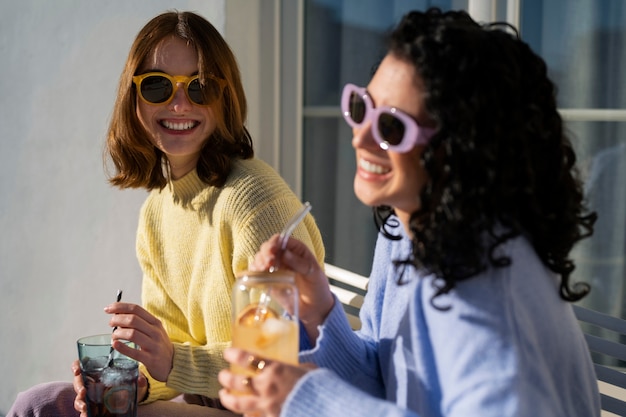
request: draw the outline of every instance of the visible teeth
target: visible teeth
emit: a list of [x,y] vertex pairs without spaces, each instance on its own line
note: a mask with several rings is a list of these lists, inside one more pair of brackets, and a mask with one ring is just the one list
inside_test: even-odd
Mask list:
[[382,166],[374,164],[370,162],[360,158],[359,162],[359,166],[364,170],[371,173],[379,174],[383,174],[388,172],[391,170]]
[[195,122],[190,121],[184,122],[174,123],[176,122],[166,121],[164,120],[162,123],[164,127],[165,127],[172,130],[180,130],[178,131],[187,130],[192,128],[195,126]]

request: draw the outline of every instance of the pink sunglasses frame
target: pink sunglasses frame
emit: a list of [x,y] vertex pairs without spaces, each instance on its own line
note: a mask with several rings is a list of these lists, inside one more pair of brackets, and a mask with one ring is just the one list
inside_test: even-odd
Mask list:
[[[360,128],[368,121],[372,121],[372,135],[381,148],[387,151],[402,153],[408,152],[418,145],[426,145],[435,132],[436,128],[430,128],[419,125],[414,118],[396,108],[387,106],[375,107],[366,89],[349,83],[344,86],[341,99],[341,108],[342,114],[346,122],[353,128]],[[398,120],[403,124],[405,129],[403,137],[399,144],[395,145],[389,143],[382,135],[379,128],[379,119],[382,114],[387,114]],[[350,106],[351,98],[353,94],[359,97],[365,104],[365,114],[363,120],[358,124],[351,116]]]

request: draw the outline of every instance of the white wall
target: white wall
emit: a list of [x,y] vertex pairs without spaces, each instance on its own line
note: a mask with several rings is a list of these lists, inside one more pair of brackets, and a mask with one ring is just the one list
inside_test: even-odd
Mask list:
[[131,43],[138,30],[153,16],[169,8],[196,11],[208,18],[223,34],[225,0],[106,0],[0,0],[0,376],[0,414],[6,413],[19,392],[37,383],[54,380],[71,380],[70,363],[76,356],[75,340],[80,336],[111,331],[102,307],[113,301],[118,288],[123,288],[125,300],[139,303],[141,277],[134,250],[135,232],[139,207],[146,194],[138,190],[120,190],[107,185],[102,162],[102,146],[119,76]]

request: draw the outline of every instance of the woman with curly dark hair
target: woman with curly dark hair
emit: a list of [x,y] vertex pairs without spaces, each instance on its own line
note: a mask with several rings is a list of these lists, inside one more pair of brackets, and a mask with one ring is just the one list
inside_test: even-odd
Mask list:
[[[479,25],[464,12],[409,12],[390,35],[389,49],[366,89],[350,84],[344,88],[341,105],[344,117],[352,129],[358,167],[353,187],[359,200],[373,208],[380,230],[366,299],[361,311],[362,329],[354,334],[313,255],[297,240],[291,239],[285,252],[280,250],[275,236],[263,245],[253,265],[261,270],[279,264],[297,272],[301,299],[300,315],[310,343],[301,350],[300,360],[320,367],[296,367],[272,361],[262,361],[264,367],[252,378],[243,378],[225,370],[220,375],[222,403],[233,411],[275,416],[509,416],[548,417],[599,416],[600,406],[596,379],[588,349],[570,304],[588,294],[587,284],[570,282],[574,265],[569,253],[577,242],[592,233],[596,214],[587,212],[575,164],[576,158],[556,108],[555,87],[547,76],[546,65],[508,25]],[[239,349],[225,350],[226,360],[243,366],[263,360]],[[248,387],[250,395],[234,396],[229,391]]]

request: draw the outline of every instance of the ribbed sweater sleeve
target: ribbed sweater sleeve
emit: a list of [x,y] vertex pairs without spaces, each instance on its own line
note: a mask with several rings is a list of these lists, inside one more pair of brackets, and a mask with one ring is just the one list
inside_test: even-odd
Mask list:
[[350,385],[333,372],[323,367],[307,374],[298,381],[284,405],[280,415],[292,417],[329,416],[354,417],[373,416],[396,417],[420,417],[419,415],[408,410],[398,407],[392,402],[366,395],[359,389]]
[[[161,320],[175,348],[172,370],[166,382],[157,381],[148,374],[150,390],[146,403],[161,399],[169,399],[181,392],[216,397],[220,386],[217,380],[218,372],[228,366],[221,356],[223,351],[231,342],[231,290],[237,273],[246,269],[250,260],[265,240],[278,231],[302,204],[281,177],[270,167],[259,159],[236,161],[225,186],[219,188],[208,186],[199,179],[195,171],[176,181],[172,181],[164,190],[152,192],[142,207],[137,236],[137,255],[144,275],[142,285],[142,303],[147,310]],[[321,236],[313,218],[310,214],[294,232],[294,236],[303,241],[316,255],[320,263],[324,263],[324,251]]]

